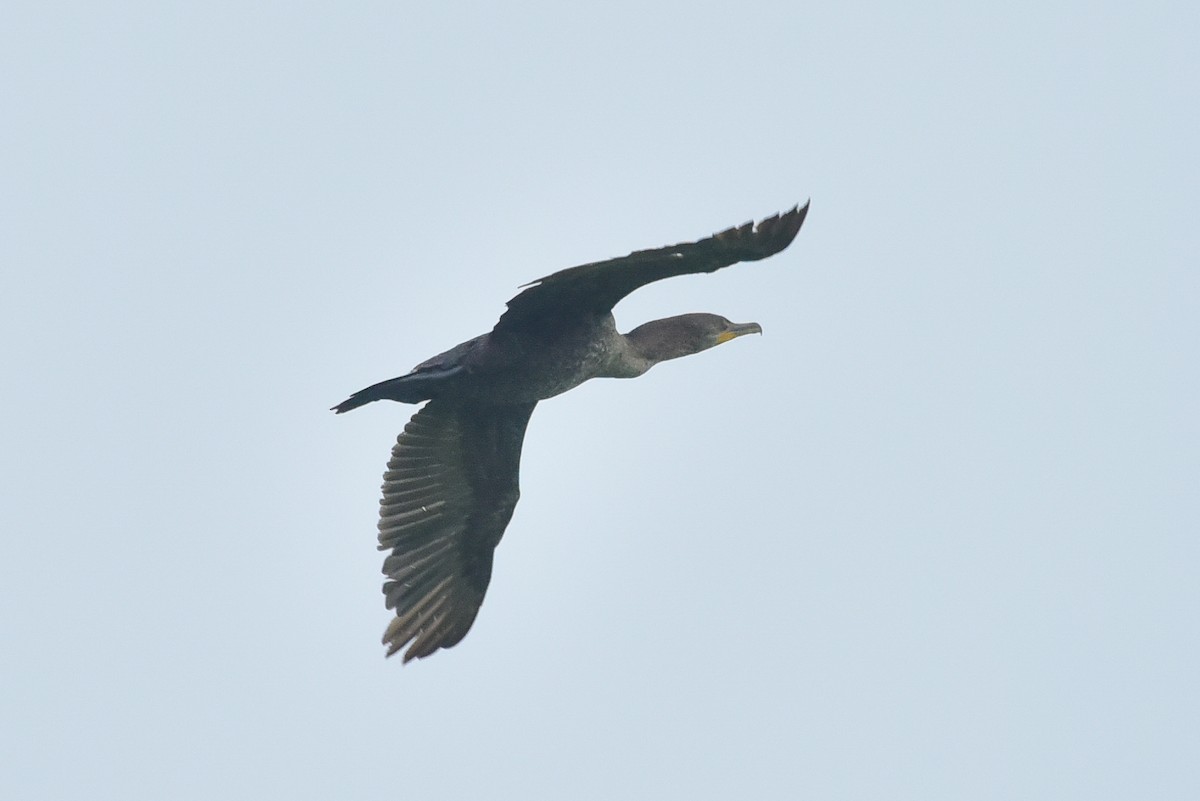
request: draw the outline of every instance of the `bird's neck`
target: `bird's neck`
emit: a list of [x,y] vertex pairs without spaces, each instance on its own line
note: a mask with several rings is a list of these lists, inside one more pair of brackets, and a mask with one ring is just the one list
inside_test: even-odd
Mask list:
[[677,327],[672,317],[667,319],[651,321],[639,326],[623,336],[626,354],[626,360],[630,366],[638,368],[636,375],[641,375],[657,363],[689,355],[696,351],[675,335]]
[[634,378],[643,374],[653,366],[655,362],[644,357],[636,348],[627,336],[617,334],[614,341],[615,347],[610,348],[606,362],[599,374],[600,377],[619,378]]

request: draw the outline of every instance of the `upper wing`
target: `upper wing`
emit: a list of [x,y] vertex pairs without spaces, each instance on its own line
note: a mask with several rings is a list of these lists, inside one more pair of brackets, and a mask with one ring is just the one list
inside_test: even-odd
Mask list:
[[519,494],[519,461],[525,430],[535,404],[512,406],[479,406],[443,404],[432,400],[413,417],[398,438],[384,477],[379,526],[379,549],[393,551],[384,561],[386,606],[397,613],[383,636],[389,656],[411,643],[404,656],[405,662],[457,644],[469,630],[482,602],[491,576],[493,553],[513,513]]
[[569,268],[540,279],[511,300],[495,328],[497,332],[538,330],[554,320],[586,313],[607,313],[624,297],[645,284],[675,276],[714,271],[739,262],[763,259],[786,248],[798,233],[808,211],[807,203],[782,214],[769,217],[755,225],[749,222],[695,242],[635,252],[626,256]]

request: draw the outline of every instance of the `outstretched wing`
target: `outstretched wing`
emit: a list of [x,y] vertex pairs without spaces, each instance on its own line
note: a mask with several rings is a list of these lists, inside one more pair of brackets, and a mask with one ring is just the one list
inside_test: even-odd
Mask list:
[[526,427],[535,404],[504,406],[480,406],[442,403],[434,400],[412,417],[393,449],[383,483],[379,525],[379,549],[393,551],[384,561],[386,606],[397,614],[382,637],[390,656],[411,642],[404,656],[405,662],[457,644],[471,628],[491,578],[493,554],[513,513],[519,494],[519,460]]
[[540,279],[511,300],[495,328],[495,332],[534,332],[552,327],[555,321],[585,313],[607,314],[625,296],[648,283],[685,274],[712,272],[739,262],[759,260],[780,252],[790,244],[800,230],[808,210],[807,202],[781,215],[777,214],[754,224],[749,222],[695,242],[635,252],[626,256],[569,268]]

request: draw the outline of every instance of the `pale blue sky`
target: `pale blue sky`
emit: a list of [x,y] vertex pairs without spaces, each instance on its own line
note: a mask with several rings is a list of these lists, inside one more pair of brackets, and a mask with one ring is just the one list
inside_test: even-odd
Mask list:
[[[0,296],[3,654],[0,658],[0,797],[7,799],[864,799],[1194,799],[1200,796],[1200,496],[1198,11],[1187,3],[846,4],[14,3],[0,23]],[[491,326],[518,285],[565,266],[701,236],[812,197],[812,213],[793,247],[771,260],[648,287],[617,308],[620,326],[693,310],[762,323],[766,334],[658,368],[637,381],[597,381],[538,407],[525,446],[522,501],[499,551],[491,591],[473,631],[460,646],[404,668],[377,644],[385,623],[374,529],[380,472],[411,407],[382,403],[336,418],[329,405]]]

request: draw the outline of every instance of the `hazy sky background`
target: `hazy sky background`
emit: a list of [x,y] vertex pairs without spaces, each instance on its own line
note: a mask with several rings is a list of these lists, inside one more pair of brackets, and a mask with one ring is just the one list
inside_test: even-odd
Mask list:
[[[1,482],[0,798],[132,801],[174,799],[1190,799],[1200,798],[1200,318],[1199,13],[1192,3],[606,3],[9,3],[0,22],[0,232]],[[648,287],[617,308],[620,327],[694,310],[761,322],[766,334],[660,367],[636,381],[597,381],[538,407],[525,446],[522,501],[498,553],[492,588],[474,629],[460,646],[409,666],[382,657],[383,610],[375,529],[380,473],[411,407],[382,403],[336,418],[327,407],[491,326],[518,285],[565,266],[702,236],[812,197],[812,213],[793,247],[771,260]]]

